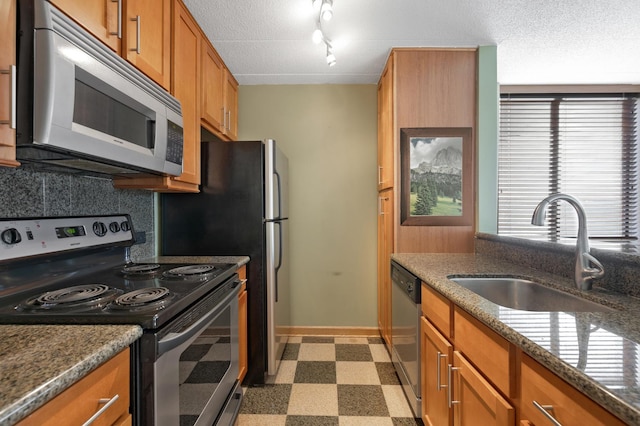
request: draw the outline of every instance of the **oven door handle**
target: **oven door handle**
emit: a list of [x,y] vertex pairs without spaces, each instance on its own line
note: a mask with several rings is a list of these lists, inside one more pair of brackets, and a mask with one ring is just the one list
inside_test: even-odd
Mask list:
[[237,278],[233,284],[233,289],[215,308],[184,330],[177,333],[169,333],[158,342],[158,355],[163,354],[177,347],[186,342],[193,337],[197,336],[203,328],[207,327],[229,304],[234,298],[237,299],[240,288],[240,282]]

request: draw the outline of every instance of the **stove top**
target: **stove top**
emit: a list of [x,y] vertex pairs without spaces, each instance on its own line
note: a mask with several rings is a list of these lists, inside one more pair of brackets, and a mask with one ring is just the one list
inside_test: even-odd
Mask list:
[[204,264],[140,263],[126,262],[128,245],[134,241],[128,215],[85,217],[14,220],[0,220],[0,323],[97,324],[111,324],[115,323],[138,324],[147,329],[156,329],[225,283],[234,275],[237,268],[236,264]]

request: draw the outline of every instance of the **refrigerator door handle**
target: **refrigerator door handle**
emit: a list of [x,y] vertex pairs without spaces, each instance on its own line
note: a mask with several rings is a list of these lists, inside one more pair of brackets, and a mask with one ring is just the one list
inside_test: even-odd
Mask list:
[[278,273],[282,265],[283,252],[282,239],[282,222],[275,222],[273,224],[278,226],[278,262],[275,268],[275,300],[277,303],[279,299],[278,294]]
[[277,171],[273,170],[275,171],[273,172],[276,177],[277,185],[277,190],[278,206],[278,210],[276,218],[281,218],[282,214],[281,203],[281,194],[282,196],[281,187],[281,179],[280,175]]

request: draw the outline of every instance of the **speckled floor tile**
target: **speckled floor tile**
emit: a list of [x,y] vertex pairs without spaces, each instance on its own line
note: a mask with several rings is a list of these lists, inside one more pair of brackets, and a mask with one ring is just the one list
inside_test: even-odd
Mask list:
[[336,349],[334,344],[326,343],[302,343],[299,350],[298,359],[300,361],[336,361]]
[[340,426],[393,426],[392,418],[387,417],[374,417],[352,416],[340,416]]
[[294,379],[294,383],[319,383],[336,384],[336,363],[329,361],[299,361],[298,360]]
[[400,385],[400,382],[392,362],[376,362],[375,366],[382,385]]
[[336,416],[287,416],[287,418],[285,426],[339,426],[339,418]]
[[290,338],[277,374],[268,378],[268,385],[246,389],[236,426],[299,426],[337,426],[424,426],[420,419],[414,419],[398,378],[383,341],[376,338],[350,337],[315,337],[298,336]]
[[405,395],[401,386],[391,385],[382,385],[382,391],[386,401],[386,405],[389,411],[390,417],[412,417],[413,415],[411,409],[408,405]]
[[285,349],[283,353],[282,359],[285,360],[297,360],[298,358],[299,351],[300,347],[300,343],[290,343],[290,342],[286,344]]
[[381,385],[380,378],[376,369],[376,365],[371,362],[347,361],[336,361],[336,379],[338,384],[351,384],[374,385]]
[[240,409],[240,414],[287,414],[287,410],[292,388],[292,384],[275,384],[273,385],[267,385],[260,387],[251,387],[246,389]]
[[335,337],[315,336],[303,336],[302,339],[302,343],[329,343],[333,344],[335,341]]
[[388,417],[389,413],[381,386],[369,385],[338,385],[338,398],[339,414],[346,416],[363,416]]
[[293,384],[291,391],[291,395],[287,414],[292,415],[321,416],[338,416],[338,398],[337,385],[333,384]]
[[370,344],[369,347],[374,362],[390,362],[391,360],[388,352],[386,348],[383,344]]
[[265,426],[285,426],[287,417],[286,415],[266,415],[244,414],[240,413],[237,418],[236,422],[234,426],[258,426],[256,425]]
[[373,361],[371,353],[369,349],[369,345],[365,344],[335,344],[336,361]]

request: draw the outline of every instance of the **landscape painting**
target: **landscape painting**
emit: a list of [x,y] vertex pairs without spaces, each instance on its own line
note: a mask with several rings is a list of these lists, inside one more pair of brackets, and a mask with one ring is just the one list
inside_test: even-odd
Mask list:
[[465,206],[464,187],[465,179],[465,160],[471,156],[464,151],[469,150],[470,132],[469,128],[455,129],[401,129],[402,169],[402,225],[447,224],[457,224],[455,218],[464,218]]

